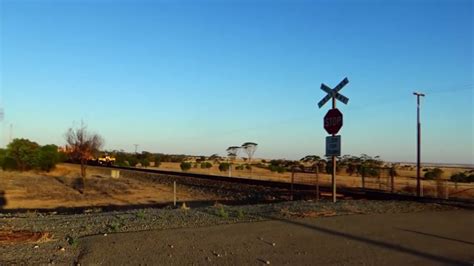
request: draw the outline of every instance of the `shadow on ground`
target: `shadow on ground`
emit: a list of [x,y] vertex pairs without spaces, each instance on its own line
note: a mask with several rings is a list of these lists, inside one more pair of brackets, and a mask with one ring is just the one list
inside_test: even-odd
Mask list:
[[2,210],[4,206],[6,206],[7,201],[5,197],[5,193],[4,191],[0,191],[0,210]]
[[[272,220],[278,221],[294,225],[299,226],[316,231],[322,233],[341,238],[375,246],[397,252],[405,253],[411,255],[415,256],[432,261],[435,263],[443,263],[447,265],[461,265],[466,263],[465,261],[461,261],[421,251],[411,248],[404,247],[398,244],[389,243],[389,242],[371,239],[370,238],[352,234],[338,231],[313,224],[309,224],[304,222],[300,220],[295,220],[283,219],[271,216],[265,216],[263,217]],[[467,244],[473,244],[470,242],[461,241]],[[446,238],[445,239],[453,240],[454,239]]]

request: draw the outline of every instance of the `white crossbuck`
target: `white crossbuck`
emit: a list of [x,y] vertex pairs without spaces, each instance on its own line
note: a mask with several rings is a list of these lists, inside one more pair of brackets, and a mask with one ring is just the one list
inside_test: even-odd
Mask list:
[[338,92],[345,86],[345,85],[349,83],[349,81],[346,76],[334,89],[332,89],[323,83],[322,85],[321,83],[321,90],[325,91],[328,94],[318,103],[318,107],[320,108],[333,97],[345,104],[347,104],[349,100],[348,98]]

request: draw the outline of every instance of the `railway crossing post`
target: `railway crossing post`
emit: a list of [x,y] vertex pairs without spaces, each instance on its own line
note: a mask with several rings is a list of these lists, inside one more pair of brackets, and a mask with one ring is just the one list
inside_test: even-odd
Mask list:
[[173,181],[173,206],[176,207],[176,198],[177,200],[176,193],[176,181]]
[[343,124],[343,116],[341,112],[336,108],[336,99],[340,101],[345,104],[347,104],[349,100],[348,98],[338,92],[349,83],[349,81],[346,76],[333,90],[325,84],[321,84],[321,90],[325,91],[327,94],[318,104],[319,109],[328,101],[332,98],[332,108],[327,113],[324,118],[324,128],[331,136],[326,137],[326,156],[332,156],[332,194],[333,202],[336,203],[336,157],[341,155],[341,135],[336,135],[341,128]]

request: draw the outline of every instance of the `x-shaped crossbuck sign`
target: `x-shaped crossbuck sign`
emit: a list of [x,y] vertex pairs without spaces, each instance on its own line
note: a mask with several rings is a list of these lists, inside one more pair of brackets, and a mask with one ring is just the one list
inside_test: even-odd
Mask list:
[[325,91],[328,94],[318,103],[318,107],[320,108],[328,101],[332,98],[335,98],[345,104],[347,104],[349,100],[348,98],[338,92],[347,84],[349,83],[349,81],[346,76],[334,89],[332,89],[323,83],[322,85],[321,83],[321,90]]

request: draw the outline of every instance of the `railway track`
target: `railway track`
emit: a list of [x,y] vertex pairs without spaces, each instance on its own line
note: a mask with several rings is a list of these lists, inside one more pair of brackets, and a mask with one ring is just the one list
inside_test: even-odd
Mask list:
[[[98,166],[101,168],[106,168],[152,174],[172,177],[178,180],[186,179],[189,183],[190,178],[197,180],[192,186],[200,186],[199,180],[210,182],[216,185],[225,184],[228,190],[231,186],[233,191],[245,190],[249,187],[258,187],[266,189],[265,191],[271,194],[279,193],[279,195],[293,196],[296,199],[302,199],[315,198],[316,194],[316,185],[297,183],[292,184],[288,182],[283,182],[240,177],[238,178],[216,175],[210,175],[194,173],[169,171],[156,169],[137,168],[113,166]],[[338,195],[342,198],[363,199],[386,200],[403,200],[454,205],[460,207],[474,209],[474,199],[443,199],[426,197],[420,198],[413,195],[391,193],[380,190],[342,187],[338,187]],[[321,194],[326,195],[332,191],[330,186],[320,186],[319,190]]]

